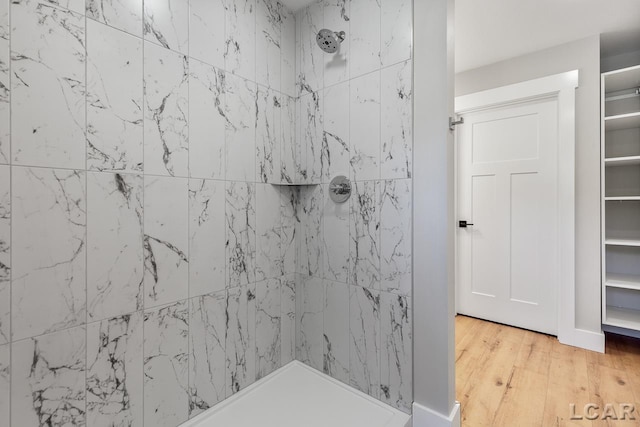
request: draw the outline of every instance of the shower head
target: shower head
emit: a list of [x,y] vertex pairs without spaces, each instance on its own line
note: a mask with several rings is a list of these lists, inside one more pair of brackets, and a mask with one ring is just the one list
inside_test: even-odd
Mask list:
[[329,53],[335,53],[338,49],[340,44],[345,38],[345,31],[336,32],[326,29],[321,29],[317,35],[316,38],[318,45],[324,52]]

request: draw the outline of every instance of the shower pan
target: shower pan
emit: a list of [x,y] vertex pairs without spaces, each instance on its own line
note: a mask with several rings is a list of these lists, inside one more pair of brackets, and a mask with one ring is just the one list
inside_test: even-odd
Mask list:
[[293,362],[266,377],[219,405],[186,423],[181,427],[214,427],[219,426],[250,427],[300,427],[407,427],[411,425],[410,416],[376,400],[369,396],[343,384],[336,380],[297,361]]

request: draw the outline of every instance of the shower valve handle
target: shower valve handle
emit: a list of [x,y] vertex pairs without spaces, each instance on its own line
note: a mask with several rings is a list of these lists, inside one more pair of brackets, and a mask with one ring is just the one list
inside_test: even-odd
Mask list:
[[340,194],[347,194],[351,191],[351,187],[350,184],[346,183],[341,183],[339,184],[334,184],[330,186],[330,190],[335,193]]

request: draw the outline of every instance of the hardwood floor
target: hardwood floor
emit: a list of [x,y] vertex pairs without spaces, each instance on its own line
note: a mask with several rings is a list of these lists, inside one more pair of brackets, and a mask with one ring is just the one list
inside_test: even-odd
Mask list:
[[[563,345],[554,337],[459,315],[456,319],[456,394],[461,403],[463,427],[489,427],[620,426],[624,427],[640,426],[640,340],[614,335],[607,335],[605,355]],[[606,420],[603,413],[606,404],[611,404],[618,418],[622,417],[621,404],[635,404],[633,415],[637,420],[613,421],[611,416]],[[570,404],[575,404],[575,415],[584,415],[584,406],[590,402],[598,406],[599,419],[592,421],[585,419],[572,421]]]

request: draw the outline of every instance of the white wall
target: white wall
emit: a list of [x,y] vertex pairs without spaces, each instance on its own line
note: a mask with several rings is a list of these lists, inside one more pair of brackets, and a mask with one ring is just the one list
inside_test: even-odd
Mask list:
[[576,92],[576,328],[599,332],[601,325],[600,303],[601,299],[600,238],[600,47],[599,35],[461,73],[456,75],[456,96],[464,95],[576,69],[580,70],[580,85]]
[[414,427],[459,425],[459,406],[455,402],[454,258],[453,175],[453,139],[448,127],[448,117],[453,114],[453,60],[454,0],[415,0],[414,6],[414,163],[421,166],[414,169],[413,285],[414,313]]

